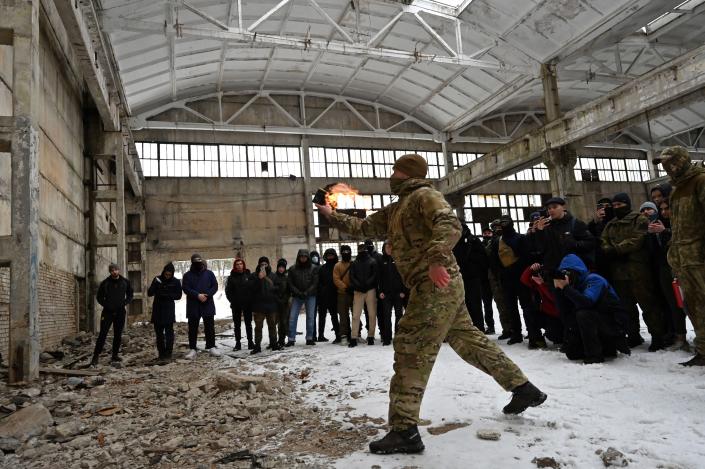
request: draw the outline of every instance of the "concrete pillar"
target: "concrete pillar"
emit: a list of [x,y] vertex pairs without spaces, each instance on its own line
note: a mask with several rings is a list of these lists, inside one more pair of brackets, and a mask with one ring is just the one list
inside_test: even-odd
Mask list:
[[577,161],[577,152],[572,148],[567,146],[559,149],[552,149],[543,155],[543,161],[546,165],[548,169],[552,195],[564,198],[568,203],[570,212],[579,218],[584,219],[588,214],[583,200],[585,196],[576,181],[574,173],[574,167]]
[[441,147],[443,155],[446,170],[446,174],[449,174],[455,169],[453,163],[452,156],[452,152],[449,150],[447,141],[441,141]]
[[113,155],[116,169],[115,178],[115,183],[117,195],[114,214],[117,233],[117,256],[115,260],[125,276],[127,272],[126,253],[125,226],[126,222],[125,207],[125,148],[123,144],[122,132],[105,132],[103,136],[104,154]]
[[654,179],[658,178],[658,173],[656,168],[653,163],[653,159],[658,155],[658,152],[652,149],[646,152],[646,157],[648,164],[648,168],[650,176],[650,179]]
[[315,228],[312,203],[313,189],[311,185],[310,170],[309,142],[307,137],[303,136],[301,139],[301,152],[303,183],[303,201],[306,219],[306,235],[308,250],[314,250],[316,242],[315,235]]
[[546,114],[546,124],[561,117],[560,104],[557,81],[556,68],[555,64],[541,64],[541,74],[543,89],[545,110]]
[[11,143],[12,193],[11,210],[12,251],[8,253],[11,267],[10,292],[9,382],[14,383],[38,378],[39,354],[39,305],[37,288],[39,269],[39,171],[38,167],[39,149],[38,113],[37,104],[39,73],[39,0],[15,2],[0,7],[0,26],[13,30],[13,101],[14,131]]

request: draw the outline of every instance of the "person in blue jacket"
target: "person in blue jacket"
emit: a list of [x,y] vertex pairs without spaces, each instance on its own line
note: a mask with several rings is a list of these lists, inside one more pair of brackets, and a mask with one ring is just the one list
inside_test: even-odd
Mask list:
[[175,302],[182,298],[182,286],[180,280],[174,277],[175,270],[174,265],[170,262],[164,268],[161,275],[155,277],[152,282],[148,290],[148,297],[154,297],[151,320],[154,326],[156,337],[156,343],[159,356],[158,357],[160,364],[168,362],[172,357],[174,338],[174,332],[173,325],[175,321]]
[[197,352],[197,337],[200,320],[203,319],[206,342],[206,349],[214,356],[222,356],[215,345],[215,334],[214,319],[216,311],[214,297],[218,290],[218,282],[213,272],[207,269],[206,263],[199,254],[192,254],[191,259],[191,266],[189,271],[184,274],[182,283],[183,291],[187,296],[187,306],[186,310],[188,323],[189,351],[184,358],[195,359]]
[[568,308],[560,313],[565,315],[564,322],[566,329],[564,349],[568,359],[582,359],[587,364],[604,362],[605,356],[616,356],[617,351],[629,355],[630,351],[627,342],[626,329],[628,322],[628,316],[612,286],[600,275],[589,272],[583,261],[576,254],[569,254],[563,258],[553,281],[559,295],[563,297]]

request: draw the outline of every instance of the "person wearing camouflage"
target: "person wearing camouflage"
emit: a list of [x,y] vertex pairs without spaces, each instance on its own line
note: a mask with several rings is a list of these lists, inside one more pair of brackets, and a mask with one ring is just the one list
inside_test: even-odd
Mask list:
[[389,424],[392,429],[383,439],[370,443],[370,452],[379,454],[402,453],[418,453],[424,449],[417,427],[422,398],[434,363],[444,339],[466,361],[493,377],[504,389],[513,393],[512,400],[504,409],[505,414],[519,414],[529,407],[541,405],[547,396],[536,388],[500,348],[472,324],[465,304],[463,282],[452,249],[460,237],[462,226],[442,194],[434,189],[432,183],[426,180],[427,163],[420,155],[412,154],[397,159],[390,181],[391,191],[399,196],[399,200],[363,220],[335,212],[328,206],[318,206],[320,213],[328,217],[333,226],[358,238],[388,239],[396,254],[397,267],[404,283],[411,291],[407,311],[400,321],[397,334],[393,341],[394,351],[394,375],[390,384]]
[[666,148],[659,157],[654,159],[654,164],[662,163],[675,188],[671,194],[670,200],[672,237],[667,259],[682,287],[690,319],[694,327],[696,337],[694,343],[696,354],[692,359],[681,364],[685,366],[705,366],[705,232],[702,228],[703,215],[705,214],[705,169],[693,164],[686,149],[679,146]]

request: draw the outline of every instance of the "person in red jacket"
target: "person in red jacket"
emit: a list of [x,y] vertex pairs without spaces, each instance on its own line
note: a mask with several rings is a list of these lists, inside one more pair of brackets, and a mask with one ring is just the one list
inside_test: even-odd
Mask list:
[[555,296],[542,277],[542,264],[535,263],[525,269],[520,278],[521,283],[530,289],[534,298],[533,304],[535,307],[524,311],[524,317],[529,337],[529,349],[546,348],[546,342],[540,329],[546,329],[546,336],[551,342],[560,344],[563,340],[563,328],[556,302]]

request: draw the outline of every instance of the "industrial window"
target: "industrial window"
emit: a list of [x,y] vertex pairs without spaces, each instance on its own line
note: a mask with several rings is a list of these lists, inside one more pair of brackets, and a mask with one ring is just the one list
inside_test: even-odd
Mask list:
[[[338,199],[338,209],[365,209],[367,216],[372,215],[382,208],[390,204],[396,200],[396,196],[389,194],[359,194],[353,197],[342,197]],[[313,206],[314,228],[316,240],[320,241],[320,221],[318,210],[314,204]],[[337,243],[340,244],[356,244],[353,242],[351,243]],[[356,252],[353,248],[353,254]]]
[[453,167],[456,169],[466,165],[470,163],[483,156],[483,154],[473,153],[452,153],[453,163]]
[[648,166],[648,161],[644,159],[634,159],[579,157],[576,163],[574,170],[575,177],[577,181],[594,181],[643,182],[651,179]]
[[341,178],[350,178],[350,163],[348,151],[347,149],[326,148],[324,152],[325,154],[326,166],[326,173],[328,177]]
[[[464,210],[465,220],[472,233],[479,236],[484,228],[488,227],[491,221],[498,218],[502,215],[510,215],[514,221],[515,229],[521,233],[525,233],[528,229],[530,214],[542,207],[542,196],[538,194],[473,194],[465,196]],[[545,199],[551,196],[546,194]]]
[[392,168],[396,158],[395,152],[391,150],[373,150],[374,164],[374,169],[376,177],[385,178],[389,178],[392,172]]
[[366,150],[350,149],[351,174],[353,178],[374,178],[374,173],[372,161],[372,150]]
[[278,177],[301,176],[300,148],[296,147],[281,147],[249,145],[218,145],[157,143],[137,142],[135,144],[142,164],[144,175],[148,177]]
[[531,168],[528,168],[506,177],[502,180],[521,181],[546,181],[550,180],[547,166],[543,163],[539,163]]
[[428,178],[435,179],[445,176],[446,170],[442,153],[407,150],[348,149],[344,148],[333,148],[313,147],[309,149],[311,177],[328,178],[387,178],[391,176],[393,164],[401,156],[411,153],[418,153],[428,162]]
[[701,4],[705,2],[705,0],[687,0],[675,6],[651,21],[640,30],[646,34],[650,34],[662,27],[670,23],[676,19],[684,15],[692,14],[694,9]]

